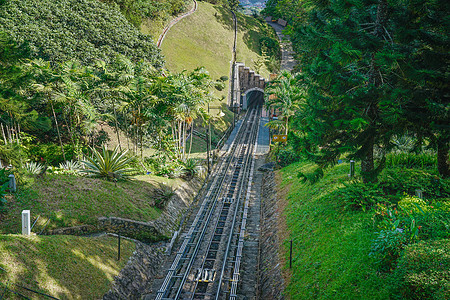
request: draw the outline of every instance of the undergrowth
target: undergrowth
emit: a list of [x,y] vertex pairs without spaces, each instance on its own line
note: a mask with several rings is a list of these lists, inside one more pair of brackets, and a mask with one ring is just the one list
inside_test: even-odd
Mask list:
[[[315,170],[315,164],[298,162],[281,169],[282,185],[290,185],[288,197],[289,203],[285,211],[287,226],[294,244],[292,273],[287,290],[292,299],[448,299],[450,283],[448,244],[450,237],[450,223],[449,180],[440,178],[434,170],[407,169],[398,165],[394,168],[386,168],[379,177],[378,183],[364,184],[357,179],[348,179],[349,164],[343,163],[326,170],[323,177],[315,183],[299,182],[296,174],[309,174]],[[417,188],[423,191],[424,199],[420,199],[414,195]],[[286,246],[285,255],[290,255]]]

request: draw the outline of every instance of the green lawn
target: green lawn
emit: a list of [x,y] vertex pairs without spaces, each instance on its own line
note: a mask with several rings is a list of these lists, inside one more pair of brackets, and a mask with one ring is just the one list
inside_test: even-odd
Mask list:
[[121,217],[141,221],[153,220],[159,216],[159,210],[154,207],[153,192],[156,181],[153,176],[142,176],[141,180],[121,181],[116,185],[112,182],[99,179],[80,177],[72,175],[59,175],[49,174],[42,178],[28,177],[26,182],[20,183],[18,192],[8,199],[6,214],[1,215],[0,233],[19,233],[21,229],[21,211],[27,209],[31,211],[32,219],[41,216],[34,231],[39,231],[47,220],[51,219],[47,228],[50,229],[87,224],[95,224],[98,217]]
[[[208,70],[214,80],[224,76],[230,77],[230,69],[231,53],[233,45],[233,28],[232,16],[229,10],[203,2],[199,2],[198,11],[182,20],[170,29],[162,45],[162,51],[165,56],[166,62],[166,66],[170,71],[179,72],[185,69],[192,70],[203,65]],[[244,62],[247,66],[252,67],[254,62],[260,57],[259,48],[259,39],[264,36],[268,35],[272,36],[275,34],[271,27],[249,16],[238,14],[238,20],[239,24],[238,28],[237,61]],[[217,93],[218,96],[227,96],[228,90],[228,86],[222,91]],[[268,72],[265,65],[260,73],[266,78],[268,78]]]
[[[405,253],[412,253],[418,244],[430,245],[431,251],[435,251],[434,262],[439,257],[439,262],[422,270],[407,268],[405,264],[393,265],[398,269],[380,272],[373,258],[369,255],[376,233],[380,230],[377,225],[382,215],[374,207],[365,212],[361,209],[353,209],[345,208],[345,196],[339,195],[335,191],[351,181],[348,178],[349,164],[341,164],[326,170],[324,177],[315,184],[301,183],[297,176],[298,172],[307,173],[315,169],[312,163],[299,162],[280,169],[281,189],[287,189],[287,206],[284,212],[289,239],[293,239],[293,270],[284,269],[290,278],[287,290],[292,299],[391,299],[397,291],[397,287],[403,287],[401,294],[416,289],[425,289],[424,295],[436,297],[426,299],[440,299],[438,295],[450,295],[450,270],[450,257],[439,255],[449,245],[450,211],[441,210],[435,219],[415,216],[422,228],[418,238],[426,240],[405,247]],[[381,184],[398,192],[398,197],[405,197],[402,191],[406,192],[410,186],[418,184],[426,191],[442,193],[441,188],[448,186],[449,182],[443,180],[439,183],[430,175],[431,181],[411,179],[405,174],[416,174],[417,170],[392,170],[386,169],[380,177]],[[425,235],[432,230],[441,230],[436,232],[446,239],[440,239],[436,247]],[[289,262],[289,240],[284,240],[284,256]],[[441,282],[437,284],[433,279],[426,274],[441,273]],[[403,173],[401,182],[392,176]],[[436,200],[429,200],[432,208]],[[426,259],[420,263],[426,267]],[[446,225],[447,233],[441,231]],[[449,201],[445,197],[438,201]],[[424,174],[420,178],[427,178]]]
[[[121,260],[117,261],[117,239],[112,237],[98,237],[90,238],[70,236],[42,236],[0,235],[0,268],[0,285],[1,295],[6,284],[15,290],[32,299],[44,299],[14,285],[18,284],[37,291],[45,293],[60,299],[100,299],[109,289],[114,278],[125,265],[135,248],[135,244],[127,240],[121,240]],[[4,299],[15,299],[13,294],[7,293]]]

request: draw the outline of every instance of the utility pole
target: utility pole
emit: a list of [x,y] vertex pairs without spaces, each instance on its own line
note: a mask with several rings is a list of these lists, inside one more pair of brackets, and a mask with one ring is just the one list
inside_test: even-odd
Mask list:
[[211,141],[210,124],[210,120],[211,118],[210,113],[210,109],[209,102],[207,106],[208,112],[208,120],[207,137],[207,167],[208,175],[209,175],[211,171],[210,158],[210,151]]

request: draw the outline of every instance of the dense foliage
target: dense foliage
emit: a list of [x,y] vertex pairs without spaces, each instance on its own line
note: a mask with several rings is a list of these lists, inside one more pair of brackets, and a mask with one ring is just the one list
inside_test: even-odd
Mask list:
[[309,156],[322,166],[333,164],[346,152],[350,158],[361,160],[362,175],[366,182],[374,181],[384,166],[387,153],[396,147],[394,139],[408,135],[414,139],[413,151],[419,152],[425,145],[437,151],[437,164],[440,174],[449,177],[449,143],[450,137],[448,87],[448,68],[450,44],[448,38],[449,19],[447,13],[449,4],[445,1],[385,1],[348,3],[344,1],[325,2],[321,1],[304,2],[275,0],[268,2],[265,13],[286,18],[290,24],[288,28],[298,59],[297,85],[305,91],[305,101],[297,111],[294,121],[296,132]]
[[[380,174],[378,183],[364,183],[359,180],[348,179],[349,163],[342,163],[329,168],[321,180],[313,184],[301,182],[291,174],[300,173],[309,173],[315,168],[314,163],[304,161],[289,165],[280,171],[282,182],[281,186],[287,188],[287,206],[284,212],[290,237],[293,241],[292,267],[287,291],[295,299],[447,299],[450,294],[449,248],[450,226],[449,179],[440,179],[435,170],[423,170],[419,168],[406,169],[401,166],[387,167]],[[416,189],[423,190],[423,199],[413,195]],[[289,256],[289,242],[285,241],[285,258]]]
[[185,10],[189,1],[185,0],[167,0],[163,1],[157,0],[102,0],[103,2],[108,3],[112,5],[118,5],[120,9],[127,19],[138,28],[144,18],[155,19],[167,17],[175,15]]
[[109,6],[97,0],[62,0],[54,1],[46,0],[42,1],[32,0],[9,0],[0,5],[0,31],[6,32],[18,45],[23,45],[29,49],[31,58],[39,58],[53,62],[61,62],[71,60],[77,60],[87,64],[99,59],[109,61],[119,54],[125,55],[134,61],[146,60],[159,69],[163,64],[163,60],[151,37],[141,33],[127,21],[117,8]]

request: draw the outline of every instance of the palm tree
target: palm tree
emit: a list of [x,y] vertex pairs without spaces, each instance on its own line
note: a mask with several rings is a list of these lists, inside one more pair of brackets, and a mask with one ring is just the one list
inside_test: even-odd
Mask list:
[[279,77],[275,80],[270,83],[265,92],[266,104],[265,104],[267,109],[273,108],[278,111],[279,111],[284,122],[285,135],[287,134],[289,129],[289,118],[294,115],[299,108],[300,102],[303,98],[303,92],[300,88],[296,79],[295,76],[288,71],[283,71]]
[[32,84],[31,86],[34,91],[42,95],[43,95],[45,102],[50,104],[57,131],[59,141],[64,161],[66,160],[65,153],[62,141],[59,125],[54,106],[57,102],[55,97],[58,83],[59,76],[55,74],[49,62],[47,62],[41,59],[35,59],[37,60],[32,60],[25,64],[25,68],[32,78]]

